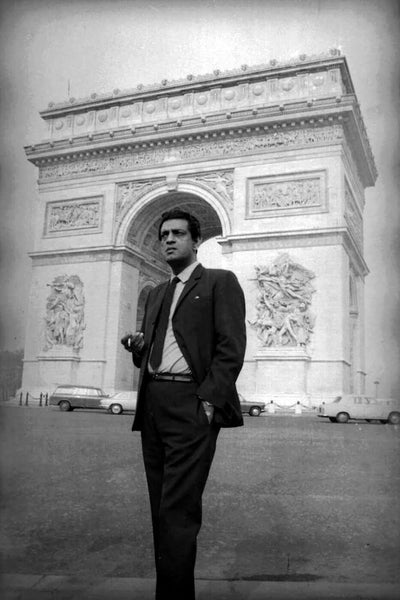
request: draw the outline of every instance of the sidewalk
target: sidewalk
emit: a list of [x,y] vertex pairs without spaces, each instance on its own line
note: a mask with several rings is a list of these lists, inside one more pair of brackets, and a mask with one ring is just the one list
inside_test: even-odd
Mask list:
[[[295,582],[200,580],[196,581],[197,600],[400,600],[400,586],[396,584],[339,583],[327,582]],[[1,580],[1,600],[154,600],[154,580],[131,578],[90,578],[83,580],[68,576],[12,574],[5,574]]]

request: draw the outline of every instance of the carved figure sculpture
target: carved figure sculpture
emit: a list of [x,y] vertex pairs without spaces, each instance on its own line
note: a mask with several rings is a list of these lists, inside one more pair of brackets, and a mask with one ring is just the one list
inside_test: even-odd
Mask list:
[[52,288],[46,302],[45,332],[46,343],[44,349],[46,351],[57,345],[65,345],[77,350],[83,347],[83,332],[85,328],[84,319],[84,306],[85,302],[83,290],[83,284],[79,277],[75,275],[70,276],[66,275],[60,275],[54,279],[52,283],[47,285]]
[[315,276],[312,272],[291,260],[288,254],[280,254],[276,260],[269,266],[255,266],[259,294],[256,307],[257,314],[256,319],[249,324],[255,329],[263,346],[306,346],[314,327],[315,320],[309,309],[314,291],[311,281]]

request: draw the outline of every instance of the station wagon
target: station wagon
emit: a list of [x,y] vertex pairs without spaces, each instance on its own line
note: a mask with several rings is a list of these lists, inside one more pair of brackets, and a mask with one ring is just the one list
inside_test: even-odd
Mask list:
[[332,402],[322,404],[319,408],[318,417],[324,417],[335,423],[345,423],[351,419],[356,419],[370,421],[378,420],[383,423],[388,422],[392,424],[396,424],[400,423],[400,400],[392,399],[381,399],[363,395],[344,395],[338,397]]

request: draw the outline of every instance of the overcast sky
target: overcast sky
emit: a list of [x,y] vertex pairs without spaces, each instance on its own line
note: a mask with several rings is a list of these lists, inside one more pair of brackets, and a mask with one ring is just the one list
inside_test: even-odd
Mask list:
[[367,386],[373,392],[373,381],[379,378],[382,393],[400,395],[399,361],[400,295],[399,262],[400,248],[399,209],[399,112],[400,2],[389,0],[195,0],[141,1],[133,0],[2,0],[1,5],[0,39],[1,127],[1,257],[0,270],[1,310],[0,348],[12,350],[23,347],[26,310],[30,284],[31,265],[27,252],[32,250],[31,215],[37,201],[36,170],[26,159],[23,146],[46,138],[46,128],[38,113],[52,101],[61,102],[72,96],[76,98],[135,87],[140,83],[152,83],[196,74],[265,63],[274,58],[281,60],[304,53],[317,55],[336,45],[346,55],[379,173],[376,187],[366,190],[365,229],[365,258],[370,270],[366,283],[366,332]]

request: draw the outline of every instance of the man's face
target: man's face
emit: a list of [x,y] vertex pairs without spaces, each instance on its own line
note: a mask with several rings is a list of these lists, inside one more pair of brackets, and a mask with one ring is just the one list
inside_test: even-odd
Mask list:
[[188,226],[188,222],[184,219],[172,219],[166,221],[162,224],[160,233],[161,239],[161,249],[162,255],[168,264],[173,268],[179,267],[181,270],[188,266],[196,260],[196,250],[198,246],[198,242],[192,239]]

